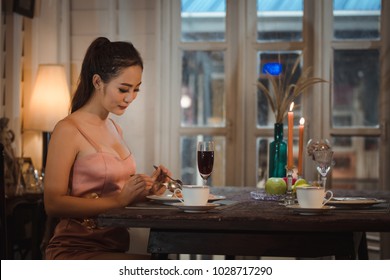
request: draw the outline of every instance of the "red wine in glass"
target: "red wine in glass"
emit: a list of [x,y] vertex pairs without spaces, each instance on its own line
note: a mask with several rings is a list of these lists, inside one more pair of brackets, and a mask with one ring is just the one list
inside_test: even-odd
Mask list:
[[197,160],[199,173],[203,179],[204,186],[205,184],[206,186],[208,177],[210,176],[213,170],[214,156],[214,143],[210,141],[206,141],[206,142],[203,141],[198,143]]
[[214,156],[214,152],[212,151],[198,151],[198,168],[202,178],[205,179],[206,179],[211,175],[213,168]]

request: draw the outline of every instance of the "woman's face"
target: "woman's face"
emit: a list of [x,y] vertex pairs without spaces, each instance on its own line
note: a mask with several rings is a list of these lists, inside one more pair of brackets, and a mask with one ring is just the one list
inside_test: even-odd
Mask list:
[[120,75],[114,78],[109,82],[105,85],[105,89],[103,99],[103,105],[107,111],[117,115],[122,115],[130,104],[136,99],[142,81],[142,68],[139,66],[131,66],[123,70]]

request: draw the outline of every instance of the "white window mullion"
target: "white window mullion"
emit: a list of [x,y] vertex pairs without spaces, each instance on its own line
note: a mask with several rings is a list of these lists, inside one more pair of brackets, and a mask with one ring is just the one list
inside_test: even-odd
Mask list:
[[257,32],[257,6],[255,0],[248,0],[246,10],[246,19],[245,46],[246,51],[245,58],[246,64],[245,87],[246,96],[245,97],[245,115],[246,120],[244,125],[246,138],[245,141],[245,185],[254,186],[257,182],[256,174],[257,158],[257,143],[256,135],[257,131],[256,126],[257,121],[256,114],[256,104],[257,86],[256,88],[257,73],[256,68],[258,63],[256,58],[257,54],[257,44],[256,40]]
[[[164,6],[169,6],[171,11],[169,15],[169,26],[170,32],[168,38],[164,37],[167,46],[169,43],[169,53],[167,53],[170,59],[171,70],[170,73],[163,74],[169,76],[169,89],[166,93],[165,101],[166,105],[162,109],[162,113],[163,113],[170,117],[168,123],[164,121],[167,117],[163,117],[162,123],[164,126],[169,124],[170,128],[165,131],[169,131],[167,138],[169,150],[165,151],[165,155],[168,159],[169,165],[172,171],[176,174],[180,174],[181,170],[180,157],[180,109],[181,87],[181,55],[178,55],[182,50],[180,46],[181,28],[181,7],[180,0],[176,0],[172,1],[168,0],[164,0]],[[167,113],[164,108],[169,108]],[[162,65],[165,65],[163,61]],[[163,72],[165,72],[163,66]]]
[[240,51],[245,51],[244,45],[239,42],[245,42],[245,34],[240,32],[245,29],[239,23],[243,22],[245,14],[245,1],[227,0],[227,16],[226,20],[227,26],[227,43],[225,73],[226,77],[225,81],[226,97],[226,169],[225,167],[226,181],[231,185],[244,185],[244,179],[245,138],[244,127],[244,110],[245,88],[243,88],[242,73],[244,68],[243,64],[244,60],[240,57]]
[[[379,175],[380,181],[380,188],[390,190],[390,184],[388,184],[388,172],[390,169],[390,109],[388,105],[390,102],[390,82],[389,78],[390,74],[390,34],[389,30],[390,22],[390,1],[382,0],[381,33],[382,42],[381,57],[381,105],[379,109],[381,110],[380,121],[382,137],[381,136],[380,155],[380,171]],[[390,243],[390,236],[389,238],[389,245]]]
[[[305,44],[305,54],[304,61],[305,67],[311,67],[313,76],[322,78],[328,81],[331,81],[331,68],[332,54],[331,49],[332,27],[332,3],[328,0],[322,0],[318,1],[304,1],[305,7],[304,17],[307,24],[304,26],[306,39]],[[304,141],[306,142],[310,139],[314,139],[329,138],[330,108],[330,83],[317,84],[307,90],[307,94],[304,95],[303,104],[303,114],[305,117],[305,130]],[[317,172],[312,161],[305,157],[304,164],[304,175],[307,180],[317,180]]]

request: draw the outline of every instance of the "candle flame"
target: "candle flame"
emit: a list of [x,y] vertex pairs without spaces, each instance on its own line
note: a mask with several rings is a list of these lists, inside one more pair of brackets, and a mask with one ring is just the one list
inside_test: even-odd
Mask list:
[[302,116],[299,122],[301,124],[299,125],[304,125],[305,121],[305,120]]
[[294,102],[293,101],[290,105],[290,111],[292,111],[294,106]]

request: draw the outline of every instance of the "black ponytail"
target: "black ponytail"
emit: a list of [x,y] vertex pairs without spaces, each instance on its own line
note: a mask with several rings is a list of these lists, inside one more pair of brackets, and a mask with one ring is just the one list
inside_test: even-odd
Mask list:
[[83,61],[79,79],[79,82],[73,98],[71,112],[74,112],[86,104],[91,97],[94,89],[93,83],[92,81],[93,75],[98,74],[104,83],[108,83],[113,78],[119,75],[123,69],[132,66],[140,66],[143,70],[143,62],[139,53],[131,43],[122,41],[110,42],[106,37],[99,37],[92,42],[87,51]]

